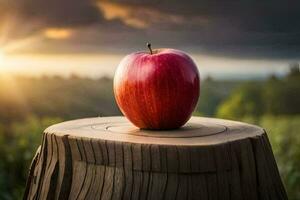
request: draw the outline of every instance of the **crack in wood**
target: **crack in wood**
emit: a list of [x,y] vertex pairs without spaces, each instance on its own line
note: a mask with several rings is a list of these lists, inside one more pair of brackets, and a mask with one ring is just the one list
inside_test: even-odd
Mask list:
[[[106,119],[96,119],[77,121],[63,123],[45,131],[41,146],[32,162],[24,195],[24,200],[55,199],[63,200],[86,199],[116,200],[139,199],[145,200],[176,199],[226,200],[255,199],[263,200],[267,199],[282,200],[288,199],[280,177],[272,149],[265,131],[258,127],[241,123],[216,119],[216,123],[221,124],[227,127],[225,133],[207,136],[200,138],[159,138],[152,140],[148,137],[138,137],[131,135],[119,137],[112,134],[107,139],[107,134],[91,135],[87,130],[80,129],[85,123],[90,126]],[[116,123],[119,118],[108,118]],[[213,123],[215,119],[204,119],[209,121]],[[192,123],[196,123],[198,118],[194,118]]]

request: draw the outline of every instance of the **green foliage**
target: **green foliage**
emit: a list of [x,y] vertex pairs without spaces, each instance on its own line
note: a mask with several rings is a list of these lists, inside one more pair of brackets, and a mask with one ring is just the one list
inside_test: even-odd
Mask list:
[[31,116],[26,119],[22,122],[13,122],[10,124],[0,124],[0,192],[0,199],[8,200],[13,199],[21,199],[23,194],[29,167],[32,159],[36,150],[38,146],[41,142],[42,133],[44,129],[52,124],[58,123],[63,120],[56,118],[44,118],[40,119],[36,117]]
[[263,95],[262,96],[264,101],[265,109],[265,114],[274,115],[295,115],[300,113],[300,108],[299,104],[300,100],[300,72],[298,76],[289,74],[290,75],[283,79],[272,79],[268,80],[264,87]]
[[299,131],[300,129],[300,115],[296,116],[282,116],[278,117],[270,116],[265,116],[261,118],[259,125],[265,128],[268,134],[278,166],[284,183],[288,193],[289,199],[300,199],[300,143]]
[[264,115],[296,115],[300,113],[300,73],[296,73],[294,69],[290,72],[293,73],[282,79],[271,78],[265,82],[258,83],[256,82],[248,82],[243,84],[232,92],[230,96],[222,103],[218,106],[217,116],[222,118],[239,119],[248,116],[254,117],[258,117]]
[[[112,80],[107,78],[95,79],[90,79],[73,76],[71,78],[51,77],[34,78],[14,77],[0,77],[0,200],[22,199],[24,188],[30,163],[41,140],[42,131],[50,125],[65,120],[84,117],[114,115],[120,114],[113,97]],[[241,81],[216,81],[209,78],[201,82],[201,95],[199,105],[193,114],[197,115],[212,116],[241,120],[260,125],[267,130],[282,177],[290,199],[300,199],[300,174],[300,138],[298,134],[300,129],[300,86],[299,65],[294,65],[287,77],[280,78],[272,77],[268,80],[247,82]]]
[[241,82],[239,81],[214,81],[212,78],[208,77],[208,78],[201,82],[200,100],[197,107],[196,111],[206,116],[214,116],[218,105],[224,100],[225,100],[232,90],[234,88]]
[[65,119],[93,116],[99,116],[116,115],[120,114],[113,97],[112,80],[107,78],[96,79],[81,78],[74,76],[67,79],[59,77],[28,78],[22,77],[0,78],[0,121],[21,120],[33,113],[39,117],[50,116],[59,116]]
[[237,119],[241,117],[249,116],[256,117],[260,116],[263,112],[264,107],[263,104],[261,87],[260,83],[256,83],[250,82],[251,83],[246,83],[239,87],[240,88],[235,89],[232,95],[222,103],[218,110],[217,115],[222,118],[235,119]]

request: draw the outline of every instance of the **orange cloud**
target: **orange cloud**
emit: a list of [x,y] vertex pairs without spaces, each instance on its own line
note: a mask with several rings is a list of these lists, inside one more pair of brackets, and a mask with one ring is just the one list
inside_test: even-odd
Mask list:
[[[105,19],[110,20],[119,19],[125,24],[132,27],[137,28],[146,28],[152,24],[181,24],[186,22],[190,22],[191,20],[186,18],[185,16],[161,12],[156,9],[149,7],[145,7],[137,5],[128,5],[120,3],[115,3],[107,1],[101,1],[97,4],[100,11],[104,14]],[[197,23],[201,22],[202,19],[197,18]]]
[[65,39],[69,38],[72,34],[72,31],[70,29],[62,28],[46,28],[48,29],[44,30],[44,36],[51,39]]
[[116,3],[113,3],[105,1],[102,1],[98,3],[98,6],[101,11],[102,11],[105,18],[105,19],[110,20],[119,19],[128,25],[137,28],[144,28],[148,26],[148,22],[147,22],[144,20],[136,17],[133,13],[133,8],[129,6],[125,5],[121,5]]

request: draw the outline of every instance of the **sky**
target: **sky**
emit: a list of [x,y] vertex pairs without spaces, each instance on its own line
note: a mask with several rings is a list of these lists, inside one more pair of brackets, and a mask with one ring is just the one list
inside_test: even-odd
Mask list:
[[92,77],[105,75],[112,76],[122,57],[132,52],[146,50],[146,42],[151,42],[154,48],[173,48],[185,51],[192,56],[198,66],[200,73],[204,76],[209,75],[218,78],[246,78],[265,77],[272,74],[282,75],[288,71],[289,63],[300,61],[300,3],[296,1],[286,1],[276,0],[272,1],[236,0],[219,1],[215,0],[191,0],[187,1],[175,0],[52,0],[0,0],[0,73],[8,72],[28,75],[51,74],[67,75],[74,73]]

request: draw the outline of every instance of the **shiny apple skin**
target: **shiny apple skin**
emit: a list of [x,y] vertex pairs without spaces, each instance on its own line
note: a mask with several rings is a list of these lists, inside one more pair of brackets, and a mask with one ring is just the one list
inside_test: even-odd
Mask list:
[[158,130],[179,128],[189,120],[198,100],[200,92],[200,79],[197,67],[193,61],[188,55],[181,51],[172,49],[159,49],[153,51],[153,54],[143,52],[139,52],[128,55],[121,61],[116,71],[114,78],[114,93],[116,101],[122,113],[136,126],[143,129],[153,129]]

